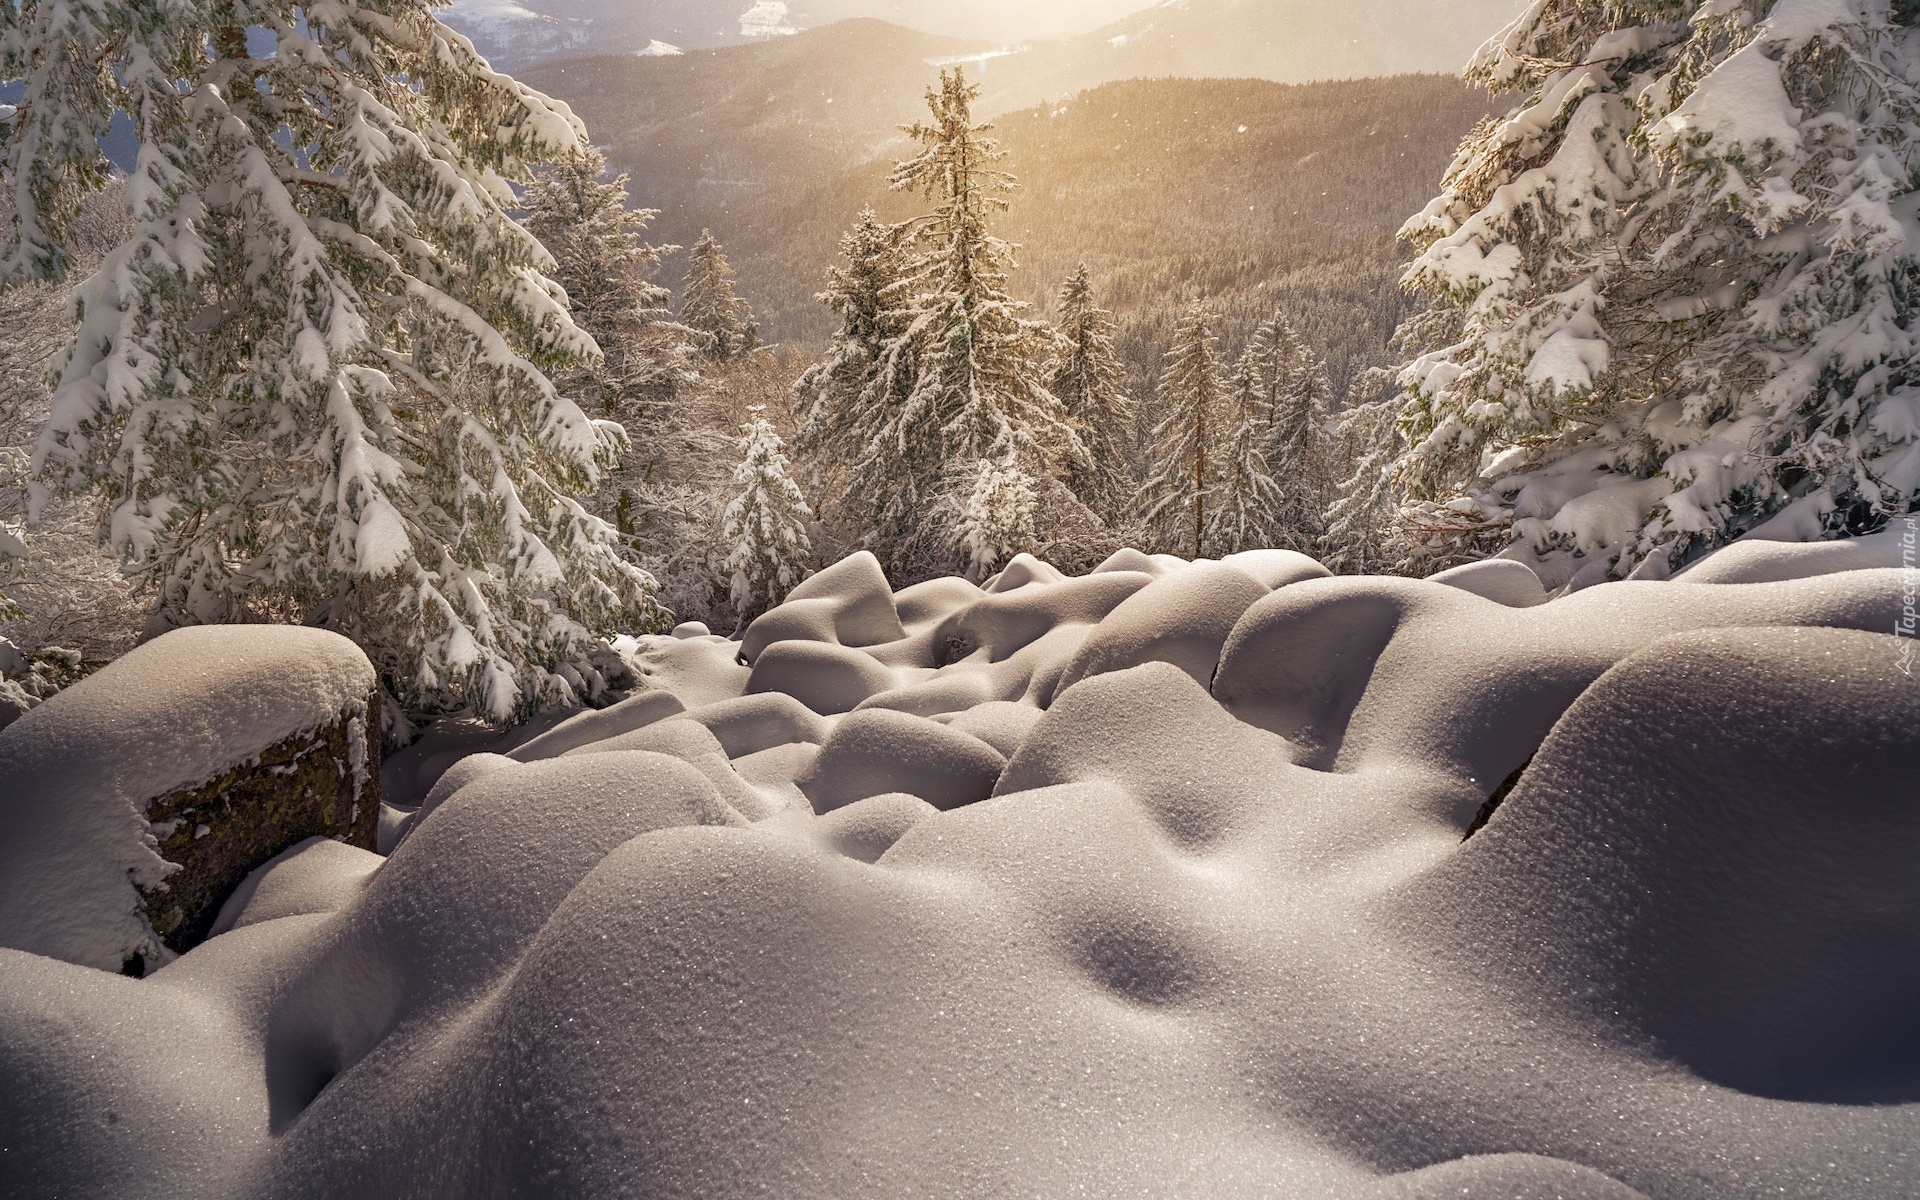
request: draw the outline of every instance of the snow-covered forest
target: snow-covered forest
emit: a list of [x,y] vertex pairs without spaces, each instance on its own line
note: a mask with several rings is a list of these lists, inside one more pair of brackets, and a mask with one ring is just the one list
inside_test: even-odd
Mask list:
[[[8,0],[0,24],[0,1048],[0,1193],[733,1195],[1908,1196],[1920,1188],[1920,902],[1915,591],[1920,590],[1920,10],[1896,0],[1529,0],[1452,79],[1105,81],[1014,111],[1035,63],[1090,64],[1091,42],[913,57],[940,40],[862,20],[695,55],[567,60],[509,76],[426,0]],[[1160,18],[1221,52],[1297,0],[1176,0]],[[795,69],[863,47],[841,82],[784,107]],[[909,76],[912,115],[874,128]]]

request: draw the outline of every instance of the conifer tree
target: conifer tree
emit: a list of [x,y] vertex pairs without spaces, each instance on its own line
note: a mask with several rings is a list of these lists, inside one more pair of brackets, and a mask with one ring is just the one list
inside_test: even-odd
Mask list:
[[1060,290],[1056,330],[1061,347],[1048,381],[1048,389],[1060,401],[1085,450],[1084,458],[1070,462],[1065,482],[1082,503],[1111,524],[1124,519],[1135,496],[1122,438],[1134,425],[1134,405],[1124,386],[1125,372],[1114,347],[1115,323],[1111,312],[1094,304],[1086,265],[1082,262]]
[[1258,328],[1248,348],[1246,368],[1265,397],[1267,418],[1263,454],[1279,490],[1269,531],[1275,545],[1311,553],[1321,533],[1323,511],[1329,500],[1327,425],[1331,408],[1331,390],[1322,361],[1284,318],[1277,315]]
[[643,236],[658,210],[629,208],[628,173],[608,180],[604,154],[590,147],[537,170],[521,201],[526,226],[555,259],[549,277],[566,289],[573,321],[593,337],[604,354],[600,362],[555,373],[552,380],[566,394],[578,397],[592,411],[626,419],[631,434],[641,435],[634,419],[642,409],[649,427],[666,414],[666,402],[699,379],[692,366],[694,334],[671,318],[669,291],[651,278],[662,257],[678,247],[648,244]]
[[1857,531],[1911,507],[1920,491],[1920,403],[1914,395],[1920,250],[1908,230],[1920,154],[1919,7],[1858,0],[1815,6],[1791,0],[1687,0],[1665,3],[1538,2],[1476,56],[1469,78],[1527,99],[1467,138],[1438,198],[1405,230],[1423,250],[1406,279],[1460,318],[1457,338],[1422,341],[1402,377],[1410,393],[1401,424],[1409,445],[1395,471],[1410,501],[1474,518],[1457,526],[1467,539],[1511,535],[1550,580],[1663,573],[1794,504],[1812,529]]
[[595,149],[537,170],[522,199],[527,226],[556,258],[552,277],[567,290],[575,321],[598,341],[605,357],[598,363],[565,369],[551,376],[564,394],[577,397],[593,412],[620,423],[629,440],[618,468],[601,473],[600,488],[589,504],[595,514],[612,520],[629,560],[679,567],[685,564],[655,553],[662,543],[682,540],[697,522],[682,517],[687,507],[675,486],[675,467],[724,448],[729,439],[704,426],[696,402],[702,380],[696,368],[700,336],[673,318],[670,292],[652,280],[662,256],[677,247],[649,245],[643,236],[656,211],[629,208],[628,175],[607,179],[605,158]]
[[1205,550],[1208,507],[1218,485],[1220,467],[1216,450],[1222,406],[1220,368],[1213,329],[1218,318],[1196,303],[1179,323],[1156,398],[1166,415],[1155,430],[1154,469],[1141,494],[1145,520],[1160,528],[1168,544],[1174,545],[1181,530],[1190,530],[1192,556],[1199,559]]
[[757,405],[752,407],[752,419],[743,426],[739,448],[743,456],[733,475],[742,490],[727,506],[722,521],[722,541],[730,548],[723,567],[729,581],[730,597],[742,623],[776,605],[805,577],[813,552],[807,529],[813,515],[797,484],[789,477],[783,441]]
[[903,277],[882,295],[890,314],[896,313],[901,329],[882,346],[873,382],[865,389],[852,428],[871,430],[849,472],[837,508],[866,514],[875,544],[895,558],[926,538],[944,480],[974,461],[1012,459],[1025,470],[1049,471],[1049,446],[1073,458],[1083,455],[1078,439],[1040,377],[1051,341],[1043,324],[1025,318],[1005,289],[1013,249],[989,231],[990,216],[1005,210],[1014,177],[994,165],[1005,157],[986,125],[974,126],[969,109],[978,92],[958,69],[942,72],[940,88],[926,93],[932,120],[904,128],[922,150],[896,166],[890,182],[893,189],[917,191],[935,201],[934,212],[909,224]]
[[1277,315],[1257,327],[1246,352],[1247,364],[1265,398],[1269,429],[1268,452],[1275,463],[1301,461],[1311,453],[1315,437],[1330,408],[1330,390],[1323,365],[1308,344],[1282,316]]
[[1219,462],[1215,504],[1205,521],[1206,545],[1210,552],[1222,555],[1271,545],[1287,499],[1271,473],[1265,448],[1269,441],[1266,388],[1252,347],[1243,356],[1229,384],[1223,424],[1229,432]]
[[506,213],[531,163],[579,153],[584,130],[564,107],[490,69],[467,42],[434,20],[427,0],[343,0],[312,8],[269,0],[93,1],[0,6],[0,77],[25,79],[25,99],[5,132],[4,174],[15,205],[0,275],[56,278],[71,260],[62,243],[78,196],[104,177],[96,140],[116,110],[128,113],[142,144],[129,188],[135,231],[75,293],[81,323],[34,454],[38,507],[52,489],[95,490],[106,499],[105,534],[150,586],[164,622],[289,618],[333,628],[359,641],[408,707],[462,706],[498,719],[595,690],[586,658],[598,630],[658,623],[653,580],[618,557],[610,529],[574,499],[611,459],[621,435],[557,393],[543,370],[595,359],[598,348],[570,319],[549,253]]
[[1397,426],[1400,405],[1393,370],[1375,366],[1357,377],[1333,438],[1331,460],[1341,466],[1324,520],[1324,529],[1317,548],[1321,561],[1334,571],[1344,573],[1379,573],[1397,565],[1399,558],[1389,533],[1397,504],[1392,485],[1393,465],[1403,448]]
[[1035,517],[1037,498],[1029,476],[1008,457],[999,461],[978,460],[955,526],[955,542],[967,559],[967,575],[975,581],[984,580],[1021,552],[1030,553],[1036,548]]
[[884,351],[905,327],[898,294],[907,272],[906,226],[882,223],[871,208],[866,208],[839,245],[845,263],[828,268],[828,288],[816,297],[839,317],[840,325],[826,354],[799,377],[794,388],[797,429],[793,448],[809,466],[809,478],[815,494],[835,497],[838,517],[856,524],[865,524],[873,513],[859,510],[860,489],[847,469],[866,459],[869,445],[896,412],[912,379],[900,372],[881,377]]
[[692,249],[680,313],[680,322],[700,336],[705,354],[724,362],[759,347],[758,325],[747,302],[735,295],[732,281],[735,274],[711,230],[704,230]]

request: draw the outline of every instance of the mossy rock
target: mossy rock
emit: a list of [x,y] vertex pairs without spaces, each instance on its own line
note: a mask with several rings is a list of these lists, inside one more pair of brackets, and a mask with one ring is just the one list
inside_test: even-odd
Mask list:
[[[141,889],[153,929],[168,949],[182,954],[206,939],[224,903],[248,874],[292,845],[319,835],[369,850],[375,850],[378,808],[380,692],[376,688],[367,702],[366,717],[346,712],[329,727],[286,739],[202,786],[180,790],[152,801],[146,810],[163,858],[181,867],[158,888]],[[137,955],[127,963],[127,974],[144,974],[147,964]]]

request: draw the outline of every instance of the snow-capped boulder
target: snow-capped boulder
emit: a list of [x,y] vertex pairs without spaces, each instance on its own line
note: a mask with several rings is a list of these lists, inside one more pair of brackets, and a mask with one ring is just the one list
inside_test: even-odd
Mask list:
[[[1920,1053],[1911,1015],[1920,1005],[1920,828],[1911,760],[1897,731],[1920,729],[1920,686],[1897,669],[1897,640],[1883,633],[1811,628],[1719,629],[1674,634],[1632,654],[1588,688],[1554,729],[1511,796],[1454,859],[1412,889],[1419,909],[1473,927],[1476,958],[1568,997],[1713,1082],[1758,1096],[1855,1103],[1912,1100],[1909,1073]],[[1496,923],[1469,914],[1501,912]]]
[[887,793],[866,798],[824,814],[813,824],[814,835],[825,848],[860,862],[874,863],[912,827],[940,810],[924,799],[905,793]]
[[786,693],[820,714],[836,714],[851,711],[869,698],[892,688],[893,674],[871,656],[855,649],[824,642],[784,641],[767,648],[755,661],[747,691],[754,694]]
[[906,712],[878,708],[859,711],[843,719],[825,742],[809,776],[798,781],[817,812],[826,813],[870,797],[894,793],[914,795],[945,811],[988,798],[1007,761],[985,741],[961,731]]
[[0,733],[0,944],[107,970],[143,970],[197,944],[210,930],[222,903],[249,872],[295,843],[314,836],[338,837],[371,850],[377,813],[378,691],[374,668],[349,640],[320,630],[273,626],[187,628],[166,634],[49,699]]
[[1545,603],[1549,597],[1538,576],[1523,563],[1508,559],[1494,558],[1466,564],[1443,571],[1429,577],[1430,582],[1441,583],[1516,608],[1526,608]]
[[1152,661],[1167,661],[1185,670],[1203,686],[1209,685],[1224,642],[1247,609],[1270,593],[1269,589],[1241,570],[1221,564],[1200,563],[1186,570],[1153,582],[1128,598],[1103,620],[1062,674],[1058,688],[1065,690],[1083,678]]
[[784,604],[755,621],[746,631],[739,652],[748,663],[756,661],[761,650],[776,641],[796,637],[827,637],[845,646],[866,647],[896,641],[906,636],[890,585],[873,553],[861,551],[819,572],[795,587]]
[[517,761],[528,762],[561,756],[571,750],[632,732],[684,712],[686,706],[669,691],[646,691],[626,698],[604,709],[584,711],[562,722],[547,732],[512,750],[509,756]]

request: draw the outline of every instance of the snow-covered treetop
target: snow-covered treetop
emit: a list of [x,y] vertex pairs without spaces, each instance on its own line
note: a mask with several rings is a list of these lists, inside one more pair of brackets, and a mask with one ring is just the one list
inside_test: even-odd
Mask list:
[[1404,230],[1423,249],[1406,279],[1463,318],[1458,339],[1421,345],[1402,377],[1411,394],[1403,426],[1411,448],[1396,472],[1414,500],[1462,499],[1484,515],[1504,512],[1532,553],[1609,564],[1602,569],[1663,571],[1800,500],[1829,515],[1828,529],[1860,528],[1909,505],[1920,486],[1920,399],[1908,386],[1915,359],[1912,295],[1920,273],[1915,170],[1920,164],[1920,109],[1913,6],[1876,0],[1537,0],[1473,60],[1468,77],[1527,98],[1468,137],[1439,197]]
[[902,128],[922,149],[913,157],[898,163],[890,179],[891,188],[919,192],[937,202],[933,211],[913,228],[923,250],[896,289],[915,318],[900,340],[902,348],[913,347],[916,379],[901,419],[904,427],[931,426],[949,461],[1016,455],[1041,460],[1047,444],[1069,445],[1078,454],[1078,439],[1062,420],[1058,404],[1037,377],[1037,359],[1044,351],[1045,327],[1020,315],[1026,309],[1005,292],[1014,248],[990,232],[990,217],[1009,208],[1004,194],[1018,186],[1012,174],[996,166],[1006,157],[988,124],[973,124],[970,107],[981,91],[957,68],[942,71],[940,87],[926,92],[932,119]]
[[604,354],[604,361],[567,372],[559,380],[592,408],[605,415],[625,414],[639,397],[651,401],[668,398],[699,379],[692,366],[694,334],[672,319],[669,290],[652,280],[661,258],[679,247],[648,244],[644,234],[658,210],[629,208],[628,173],[609,176],[605,157],[598,149],[588,149],[537,170],[521,196],[526,225],[556,260],[548,275],[565,288],[574,321],[593,336]]
[[1134,421],[1133,403],[1125,388],[1125,370],[1115,347],[1116,324],[1112,313],[1095,303],[1087,266],[1083,262],[1063,284],[1058,297],[1056,330],[1058,346],[1047,384],[1085,445],[1085,459],[1070,464],[1067,483],[1084,504],[1111,522],[1120,518],[1134,498],[1124,440]]
[[1161,527],[1168,542],[1176,544],[1181,527],[1191,521],[1190,547],[1195,558],[1204,554],[1206,513],[1220,476],[1220,455],[1216,443],[1222,415],[1222,381],[1215,329],[1219,319],[1198,302],[1179,321],[1157,394],[1166,414],[1155,431],[1153,473],[1142,489],[1141,502],[1144,520]]
[[706,353],[720,359],[729,359],[754,349],[759,343],[757,323],[747,302],[736,295],[733,288],[734,270],[727,261],[722,247],[710,230],[704,230],[690,252],[689,266],[680,314],[681,322],[706,339]]
[[971,480],[961,479],[960,492],[955,498],[958,515],[954,523],[954,540],[967,562],[967,578],[976,581],[986,580],[1018,554],[1036,550],[1035,513],[1037,498],[1030,479],[1010,458],[998,461],[978,460]]
[[728,550],[724,568],[733,602],[743,621],[779,603],[806,574],[813,554],[807,527],[813,512],[790,475],[783,441],[760,407],[754,406],[738,443],[742,458],[734,472],[734,481],[741,489],[723,513],[722,538]]
[[814,464],[832,509],[862,531],[896,570],[910,558],[940,559],[952,550],[949,528],[935,526],[954,477],[972,482],[979,462],[1013,460],[1021,470],[1043,476],[1085,459],[1084,446],[1043,380],[1054,337],[1005,290],[1014,249],[989,231],[990,216],[1003,210],[1014,178],[996,165],[1005,157],[985,125],[973,124],[970,105],[979,94],[957,69],[942,72],[940,86],[926,93],[931,119],[903,128],[920,149],[893,170],[891,186],[933,199],[933,211],[898,225],[885,225],[867,212],[842,246],[848,265],[834,272],[822,300],[841,314],[842,327],[827,358],[804,375],[795,388],[802,422],[796,443]]

